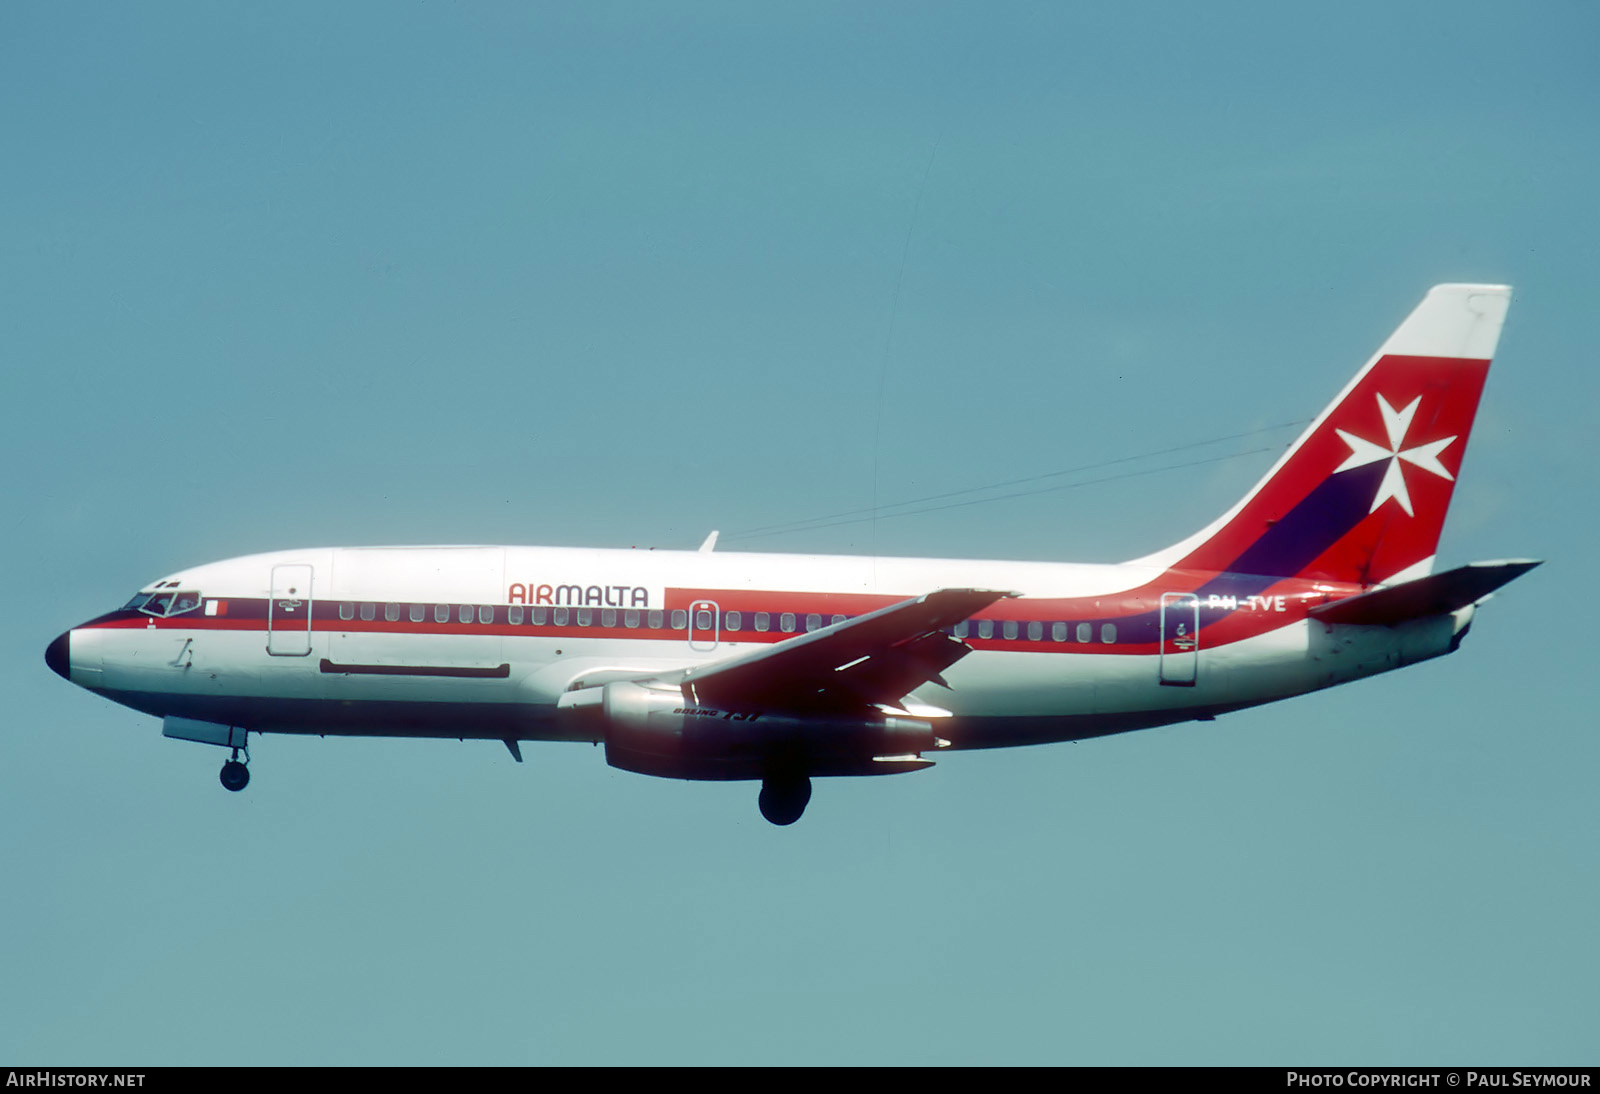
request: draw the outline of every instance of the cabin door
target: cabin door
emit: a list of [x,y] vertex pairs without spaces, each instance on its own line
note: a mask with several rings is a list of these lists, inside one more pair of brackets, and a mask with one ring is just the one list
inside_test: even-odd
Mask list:
[[1161,610],[1161,640],[1159,678],[1162,685],[1179,686],[1194,686],[1197,678],[1197,659],[1199,644],[1199,597],[1191,593],[1167,593],[1162,595]]
[[691,649],[700,652],[709,652],[715,650],[719,642],[720,614],[718,603],[710,600],[697,600],[689,607],[688,630],[688,641]]
[[267,623],[267,653],[276,656],[307,656],[311,651],[311,638],[313,595],[313,567],[308,564],[286,564],[273,567],[271,571],[271,594],[268,602]]

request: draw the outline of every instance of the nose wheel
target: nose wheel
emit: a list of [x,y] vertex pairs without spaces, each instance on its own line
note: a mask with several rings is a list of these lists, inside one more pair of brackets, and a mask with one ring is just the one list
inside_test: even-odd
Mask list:
[[245,751],[245,762],[240,762],[239,757],[241,749],[234,748],[230,761],[225,762],[219,776],[222,786],[228,790],[235,792],[243,790],[248,784],[250,777],[247,765],[248,761],[248,750]]

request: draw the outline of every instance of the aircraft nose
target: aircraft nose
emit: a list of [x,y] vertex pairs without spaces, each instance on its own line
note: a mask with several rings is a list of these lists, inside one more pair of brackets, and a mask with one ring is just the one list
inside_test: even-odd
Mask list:
[[45,661],[50,669],[65,679],[70,679],[70,631],[62,634],[50,643],[45,652]]

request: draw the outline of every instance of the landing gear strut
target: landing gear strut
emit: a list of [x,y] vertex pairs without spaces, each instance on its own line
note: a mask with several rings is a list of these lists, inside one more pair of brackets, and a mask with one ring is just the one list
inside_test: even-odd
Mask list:
[[760,810],[765,819],[775,825],[784,826],[792,824],[801,817],[811,797],[811,784],[808,775],[764,779],[758,802]]
[[223,765],[219,776],[222,786],[230,791],[242,791],[247,785],[250,778],[247,766],[248,760],[248,750],[245,750],[245,761],[241,763],[238,758],[241,750],[235,747],[232,752],[232,758]]

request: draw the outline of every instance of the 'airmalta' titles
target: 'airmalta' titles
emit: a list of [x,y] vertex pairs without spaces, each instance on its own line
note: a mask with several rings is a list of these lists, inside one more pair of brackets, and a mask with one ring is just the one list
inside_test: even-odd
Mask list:
[[630,587],[622,585],[598,585],[582,586],[574,584],[553,585],[512,583],[508,591],[508,602],[512,604],[546,604],[559,605],[646,608],[650,606],[648,589],[644,587]]

